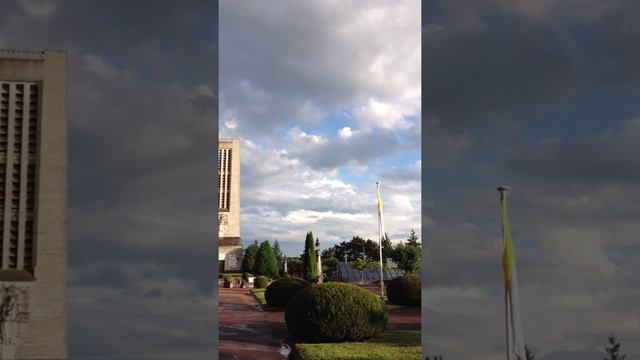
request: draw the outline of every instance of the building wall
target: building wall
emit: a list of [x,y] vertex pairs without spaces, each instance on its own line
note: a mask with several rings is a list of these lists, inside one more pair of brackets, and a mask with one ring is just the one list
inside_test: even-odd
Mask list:
[[[240,143],[239,139],[219,139],[219,176],[218,180],[219,188],[218,194],[219,212],[219,261],[225,260],[225,271],[241,270],[242,251],[242,242],[240,236]],[[227,258],[230,256],[237,257],[236,266],[231,266],[234,261]],[[230,154],[230,168],[226,167],[226,159]],[[226,189],[230,190],[228,200],[224,196]],[[225,177],[228,171],[230,172],[230,178]],[[227,182],[231,185],[227,188]]]
[[37,52],[19,52],[0,50],[0,81],[40,82],[41,95],[39,117],[38,146],[36,158],[36,190],[34,222],[35,226],[35,239],[33,279],[26,280],[7,276],[7,271],[0,270],[0,292],[13,298],[17,303],[13,308],[13,313],[1,323],[9,341],[0,347],[0,359],[67,359],[67,207],[67,154],[66,93],[66,53],[53,51]]

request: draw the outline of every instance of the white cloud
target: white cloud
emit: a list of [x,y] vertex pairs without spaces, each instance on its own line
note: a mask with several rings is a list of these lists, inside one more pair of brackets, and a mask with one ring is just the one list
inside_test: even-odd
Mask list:
[[[345,213],[341,213],[330,211],[325,211],[323,212],[307,210],[302,209],[289,212],[285,217],[284,221],[292,223],[316,223],[324,219],[333,219],[347,222],[365,219],[373,221],[373,217],[371,214]],[[348,226],[348,223],[343,224]]]
[[[353,184],[340,177],[339,172],[332,170],[316,170],[295,159],[291,159],[280,147],[285,148],[296,147],[289,142],[280,142],[276,148],[261,146],[245,141],[242,149],[242,191],[241,232],[244,239],[265,238],[287,241],[302,242],[306,231],[311,230],[323,240],[322,245],[345,240],[356,234],[373,239],[377,236],[375,212],[376,206],[375,186]],[[420,201],[420,188],[419,183],[410,186],[401,178],[385,182],[385,192],[382,197],[385,202],[386,230],[394,241],[406,239],[411,228],[420,232],[420,207],[415,203]],[[296,141],[290,137],[288,141]]]
[[378,118],[382,116],[372,104],[377,122],[371,125],[388,127],[402,124],[395,118],[397,113],[419,116],[421,92],[421,42],[420,1],[409,0],[388,2],[336,3],[331,7],[327,1],[310,1],[302,3],[283,1],[240,3],[229,1],[221,2],[220,79],[221,87],[221,110],[238,112],[239,126],[245,134],[257,132],[276,132],[289,122],[316,123],[331,110],[363,103],[370,99],[391,108],[387,115],[393,123]]
[[56,8],[56,3],[52,0],[21,0],[20,3],[23,9],[29,16],[36,17],[46,17],[51,15]]
[[103,58],[98,55],[92,54],[86,54],[83,56],[84,64],[84,69],[104,79],[113,80],[117,78],[121,74],[118,70],[110,64],[103,60]]
[[367,105],[361,107],[355,110],[354,117],[359,126],[365,131],[376,127],[386,129],[405,129],[410,127],[410,123],[404,119],[405,117],[401,110],[393,106],[393,105],[381,102],[374,99],[369,99]]
[[352,136],[353,132],[351,128],[349,127],[345,127],[340,129],[339,129],[338,133],[339,137],[346,139]]

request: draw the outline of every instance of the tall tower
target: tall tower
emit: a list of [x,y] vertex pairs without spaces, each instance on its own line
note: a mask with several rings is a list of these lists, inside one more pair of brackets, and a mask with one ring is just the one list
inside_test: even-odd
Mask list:
[[239,139],[219,139],[218,162],[218,195],[219,227],[219,267],[220,271],[234,271],[241,270],[242,254],[242,241],[240,235],[240,143]]
[[67,188],[66,53],[57,51],[32,52],[0,50],[0,359],[67,359],[67,312],[66,308],[67,290]]

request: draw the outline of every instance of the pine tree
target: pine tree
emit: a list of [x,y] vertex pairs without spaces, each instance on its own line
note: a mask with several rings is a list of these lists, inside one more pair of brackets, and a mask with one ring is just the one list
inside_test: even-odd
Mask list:
[[421,247],[421,242],[417,241],[419,240],[419,238],[415,232],[414,229],[411,229],[409,236],[409,237],[407,240],[407,245]]
[[613,334],[608,338],[610,347],[605,348],[606,354],[607,352],[608,357],[603,360],[623,360],[625,359],[627,355],[626,354],[622,354],[622,355],[619,353],[620,349],[620,341],[619,343]]
[[304,271],[303,276],[305,280],[311,283],[317,282],[317,262],[315,248],[315,243],[312,232],[310,231],[306,234],[305,247],[303,257]]
[[278,270],[279,273],[283,272],[284,260],[284,258],[278,242],[278,240],[275,240],[273,247],[273,251],[276,259],[277,260]]
[[253,273],[254,271],[255,260],[259,247],[257,240],[254,240],[254,243],[248,246],[245,250],[242,263],[242,268],[243,272]]
[[277,261],[274,253],[269,242],[265,241],[260,244],[258,252],[256,256],[254,268],[254,274],[267,276],[273,278],[278,276],[278,272]]

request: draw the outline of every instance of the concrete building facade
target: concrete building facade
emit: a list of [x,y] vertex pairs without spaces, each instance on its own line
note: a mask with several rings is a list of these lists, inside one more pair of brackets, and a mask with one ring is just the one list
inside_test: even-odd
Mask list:
[[218,160],[218,191],[219,231],[218,235],[219,241],[219,271],[240,271],[243,253],[242,242],[240,235],[240,143],[239,139],[219,139]]
[[67,358],[67,164],[66,53],[57,51],[32,52],[0,50],[0,359],[45,359],[54,360]]

